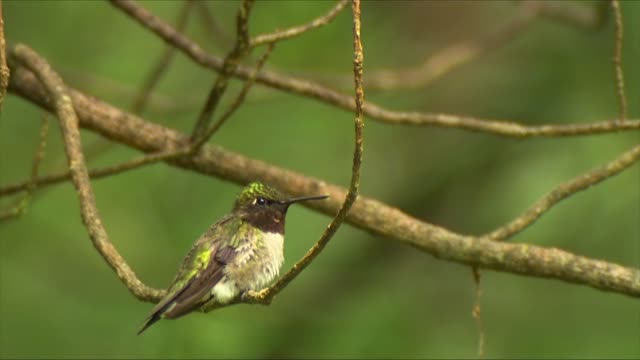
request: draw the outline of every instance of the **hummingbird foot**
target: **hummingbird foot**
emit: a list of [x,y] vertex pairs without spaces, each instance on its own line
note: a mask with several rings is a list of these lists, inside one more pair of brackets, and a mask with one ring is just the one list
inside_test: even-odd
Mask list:
[[259,291],[248,290],[243,292],[241,295],[241,300],[242,302],[268,305],[272,300],[268,297],[269,292],[269,288],[266,288]]

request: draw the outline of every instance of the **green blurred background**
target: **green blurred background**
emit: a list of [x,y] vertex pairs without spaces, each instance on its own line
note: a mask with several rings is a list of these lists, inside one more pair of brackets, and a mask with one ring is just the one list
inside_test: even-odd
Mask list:
[[[70,183],[39,190],[25,216],[0,226],[0,356],[4,358],[219,358],[307,357],[322,358],[444,358],[475,357],[478,334],[471,312],[475,290],[469,268],[439,260],[414,249],[344,225],[322,255],[268,307],[243,305],[158,323],[141,337],[134,334],[152,306],[134,298],[95,251],[80,220],[78,202]],[[396,126],[367,120],[361,192],[428,221],[462,233],[481,234],[507,222],[556,185],[608,161],[638,142],[638,132],[570,138],[511,139],[456,130]],[[610,18],[600,31],[586,30],[542,19],[512,42],[447,75],[424,89],[366,92],[366,98],[394,110],[444,112],[536,124],[600,121],[618,116],[612,64],[613,24]],[[482,314],[486,335],[486,356],[499,358],[534,357],[640,357],[640,302],[636,299],[562,282],[482,271]],[[100,212],[112,241],[142,280],[155,287],[166,286],[194,240],[216,219],[229,210],[239,185],[158,164],[93,183]],[[3,1],[8,46],[22,41],[48,59],[70,85],[127,110],[150,66],[164,49],[163,43],[105,2]],[[211,141],[237,152],[346,186],[350,177],[353,114],[301,97],[256,85],[245,104]],[[388,2],[364,2],[362,31],[365,54],[365,83],[368,70],[410,66],[451,43],[491,32],[516,12],[515,2]],[[620,175],[560,203],[531,228],[512,240],[565,249],[582,255],[640,267],[640,167],[636,165]],[[337,74],[349,78],[352,64],[351,18],[347,9],[329,26],[277,45],[267,68],[322,78],[330,85]],[[154,96],[145,118],[184,131],[190,130],[215,76],[178,54]],[[22,99],[8,95],[0,119],[0,185],[28,177],[42,111]],[[250,21],[252,35],[303,23],[331,8],[333,2],[258,1]],[[626,35],[623,55],[630,116],[639,118],[640,105],[640,2],[622,1]],[[296,206],[288,216],[285,269],[292,265],[317,239],[330,218]],[[93,167],[119,163],[137,154],[118,144],[97,152],[107,141],[86,130],[82,133]],[[212,35],[194,15],[185,31],[208,51],[223,55],[231,46],[223,34]],[[63,169],[64,161],[58,125],[52,122],[43,174]],[[226,35],[232,37],[237,1],[207,3]],[[181,4],[165,1],[142,4],[172,23]],[[239,89],[240,82],[234,81],[225,102]],[[3,209],[15,200],[2,198]]]

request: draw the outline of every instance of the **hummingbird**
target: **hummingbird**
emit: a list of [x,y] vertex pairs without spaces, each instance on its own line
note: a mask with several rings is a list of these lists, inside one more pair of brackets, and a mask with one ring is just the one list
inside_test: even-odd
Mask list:
[[153,309],[138,332],[138,335],[162,318],[173,319],[187,314],[206,304],[226,304],[248,291],[257,291],[263,289],[277,276],[284,261],[283,246],[284,242],[285,216],[290,205],[301,201],[326,199],[328,195],[288,198],[272,187],[256,181],[243,188],[237,196],[232,211],[215,222],[194,244],[184,259],[166,295]]

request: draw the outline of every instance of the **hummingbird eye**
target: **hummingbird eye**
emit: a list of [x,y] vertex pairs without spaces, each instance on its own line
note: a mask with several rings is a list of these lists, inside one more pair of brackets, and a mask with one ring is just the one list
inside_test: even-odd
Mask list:
[[266,203],[266,202],[265,198],[262,197],[258,197],[256,200],[256,204],[261,205],[265,205]]

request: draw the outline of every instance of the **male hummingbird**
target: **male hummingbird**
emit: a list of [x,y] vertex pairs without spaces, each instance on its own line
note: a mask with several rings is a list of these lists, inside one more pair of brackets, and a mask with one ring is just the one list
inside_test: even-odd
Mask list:
[[292,198],[287,198],[273,188],[258,182],[254,182],[245,187],[237,196],[232,212],[224,216],[215,223],[198,239],[184,259],[180,268],[165,297],[155,307],[147,318],[138,333],[139,334],[161,318],[173,319],[189,313],[207,303],[224,304],[229,302],[249,290],[258,291],[265,287],[277,276],[284,261],[283,246],[286,213],[290,205],[299,201],[326,199],[327,195]]

